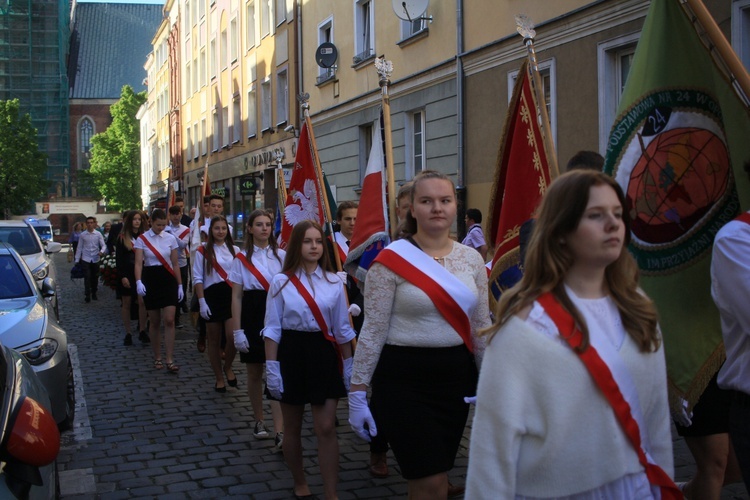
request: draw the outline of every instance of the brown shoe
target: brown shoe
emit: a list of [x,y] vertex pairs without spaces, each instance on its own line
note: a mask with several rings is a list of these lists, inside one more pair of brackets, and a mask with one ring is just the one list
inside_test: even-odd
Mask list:
[[465,492],[465,486],[463,485],[453,485],[449,480],[448,485],[448,491],[447,495],[449,498],[454,497],[461,495]]
[[389,473],[387,465],[387,453],[371,453],[371,457],[369,471],[372,476],[378,478],[384,478],[388,477]]
[[197,347],[198,351],[202,353],[206,350],[206,345],[205,340],[206,340],[205,336],[199,336],[197,342]]

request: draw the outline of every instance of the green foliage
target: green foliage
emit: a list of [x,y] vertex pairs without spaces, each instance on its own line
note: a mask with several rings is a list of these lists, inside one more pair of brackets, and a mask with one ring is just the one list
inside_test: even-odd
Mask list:
[[29,113],[21,115],[19,99],[0,101],[0,206],[5,214],[11,212],[19,214],[28,212],[32,201],[44,197],[48,186],[46,179],[46,155],[39,150],[37,139],[37,130],[33,127]]
[[108,208],[117,211],[141,208],[142,202],[140,195],[141,184],[140,167],[140,127],[136,115],[141,105],[146,102],[146,91],[136,94],[131,86],[125,85],[122,90],[121,98],[109,108],[113,119],[110,126],[103,132],[92,137],[90,178],[94,188],[101,196],[106,197]]

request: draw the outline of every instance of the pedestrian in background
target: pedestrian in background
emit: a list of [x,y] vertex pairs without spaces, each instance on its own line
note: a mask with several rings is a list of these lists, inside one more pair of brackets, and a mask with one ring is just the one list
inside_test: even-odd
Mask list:
[[[226,342],[224,363],[222,367],[221,350],[222,327],[227,331],[232,331],[232,289],[228,274],[239,248],[235,246],[225,217],[221,215],[213,216],[206,228],[208,236],[205,244],[198,248],[193,265],[193,279],[195,291],[198,298],[200,314],[206,324],[207,341],[209,361],[215,377],[214,391],[221,393],[226,393],[226,385],[237,387],[237,379],[232,369],[232,364],[236,353],[233,342]],[[226,374],[226,384],[224,379]]]
[[293,495],[297,498],[308,498],[311,494],[303,469],[301,430],[305,405],[311,404],[314,430],[318,445],[318,459],[326,499],[337,499],[339,451],[335,422],[338,400],[346,395],[352,366],[352,340],[356,336],[350,322],[343,281],[333,270],[323,230],[316,222],[305,220],[297,224],[292,230],[282,271],[273,278],[268,295],[263,333],[265,340],[268,390],[273,397],[280,400],[284,424],[283,454],[294,480]]
[[[188,283],[189,264],[189,252],[188,248],[190,240],[190,229],[181,223],[182,211],[180,206],[176,205],[169,208],[168,215],[170,222],[165,229],[177,239],[179,247],[178,250],[178,261],[181,277],[181,281],[184,285]],[[180,316],[180,310],[186,305],[186,296],[179,302],[175,315],[175,324],[176,328],[181,329]]]
[[[232,286],[232,325],[235,348],[240,352],[240,361],[246,364],[247,372],[247,390],[255,420],[253,435],[256,439],[264,439],[270,437],[265,425],[263,406],[263,374],[265,359],[265,344],[261,334],[264,324],[267,295],[273,277],[281,271],[286,252],[278,248],[276,241],[272,236],[273,228],[273,216],[270,211],[258,209],[248,214],[243,250],[239,252],[233,262],[229,276]],[[275,445],[280,451],[283,439],[283,421],[279,402],[271,399],[270,406],[275,432]]]
[[164,322],[164,340],[166,355],[166,367],[169,373],[176,373],[180,370],[173,358],[175,334],[174,318],[176,305],[184,298],[184,291],[178,267],[178,243],[174,236],[164,231],[167,224],[167,215],[162,209],[155,209],[151,215],[151,228],[139,237],[134,244],[135,252],[135,273],[137,294],[143,298],[149,319],[149,333],[154,356],[154,367],[161,370],[165,367],[161,354],[160,325]]
[[[414,177],[411,193],[411,205],[404,228],[405,238],[392,243],[378,255],[368,272],[365,293],[365,319],[355,356],[349,400],[350,422],[356,434],[366,440],[378,433],[366,400],[367,385],[371,385],[379,426],[384,428],[403,476],[408,480],[409,497],[413,499],[441,499],[448,495],[448,471],[452,470],[470,407],[463,399],[476,393],[477,367],[474,353],[480,354],[483,345],[477,337],[478,331],[490,325],[486,271],[481,256],[474,250],[450,239],[450,230],[456,219],[457,207],[455,187],[448,177],[436,171],[424,170]],[[459,487],[452,494],[458,494],[463,488]]]
[[134,306],[138,312],[139,340],[144,344],[148,344],[151,340],[146,332],[147,324],[147,315],[143,298],[138,295],[135,288],[135,242],[144,231],[143,226],[144,217],[140,211],[134,210],[125,213],[122,227],[115,242],[115,257],[118,282],[116,293],[117,297],[121,299],[121,315],[126,334],[124,340],[124,346],[132,346],[131,323],[132,319],[133,301],[138,305]]
[[606,498],[682,498],[673,481],[673,462],[664,353],[654,305],[638,287],[636,262],[627,250],[630,223],[622,190],[614,179],[600,172],[581,170],[566,173],[553,182],[544,197],[530,242],[522,281],[503,293],[495,313],[496,323],[486,332],[489,340],[480,377],[471,441],[466,498],[542,498],[561,497],[573,499]]
[[88,217],[86,220],[86,231],[80,233],[74,261],[79,263],[83,268],[85,273],[84,284],[85,302],[88,303],[92,300],[98,300],[97,294],[99,277],[99,260],[106,252],[106,245],[101,233],[96,230],[97,223],[95,217]]
[[462,243],[463,244],[477,250],[482,257],[483,261],[486,259],[488,249],[481,226],[482,219],[482,215],[481,211],[475,208],[471,208],[466,211],[465,222],[469,229]]
[[[77,251],[80,235],[83,230],[83,223],[77,221],[73,226],[73,227],[70,233],[68,241],[72,246],[74,255]],[[74,261],[77,262],[77,260]]]

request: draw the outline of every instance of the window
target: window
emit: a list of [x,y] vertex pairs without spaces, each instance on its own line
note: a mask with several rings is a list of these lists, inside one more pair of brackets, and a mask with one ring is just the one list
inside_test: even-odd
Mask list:
[[255,2],[251,1],[246,4],[246,43],[247,49],[255,46],[256,40],[256,25]]
[[94,134],[94,128],[92,120],[87,117],[84,117],[79,124],[78,137],[79,135],[79,168],[84,169],[88,169],[90,166],[91,139]]
[[227,105],[222,108],[222,144],[225,148],[229,146],[229,110]]
[[273,25],[272,19],[273,13],[273,0],[259,0],[261,4],[261,37],[265,37],[271,34],[272,25]]
[[230,54],[231,62],[237,61],[238,55],[238,21],[236,17],[231,20],[230,25]]
[[191,81],[192,83],[191,74],[191,63],[187,61],[186,65],[185,70],[186,79],[185,77],[186,93],[188,97],[192,95],[192,90]]
[[222,69],[226,69],[228,64],[227,55],[227,29],[221,31],[220,37],[220,57],[221,65]]
[[[197,4],[202,3],[202,1],[200,0],[192,0],[191,4],[190,5],[190,19],[191,21],[189,25],[191,27],[196,24],[197,24]],[[186,9],[186,13],[188,11],[187,7]]]
[[193,154],[194,148],[193,137],[190,125],[187,125],[187,145],[186,143],[187,149],[187,161],[191,161]]
[[286,19],[286,0],[276,0],[275,9],[275,21],[277,26],[281,25]]
[[[540,74],[543,82],[546,110],[549,118],[553,143],[556,143],[556,96],[555,63],[554,59],[538,63]],[[510,101],[512,94],[514,84],[518,75],[518,71],[514,71],[509,74],[508,83],[508,100]]]
[[[190,0],[186,0],[185,3],[185,23],[183,29],[183,33],[188,33],[191,26],[192,26],[191,21],[191,4]],[[194,8],[194,3],[193,6]]]
[[278,72],[277,77],[276,99],[276,104],[277,126],[285,124],[289,119],[288,113],[289,107],[288,71],[285,69]]
[[361,186],[365,176],[373,141],[373,131],[375,128],[373,124],[369,124],[359,127],[359,153],[358,157],[359,161],[359,174],[360,184]]
[[241,139],[241,130],[242,126],[241,121],[241,102],[239,94],[234,96],[232,107],[233,114],[232,131],[232,143],[239,143]]
[[206,119],[202,117],[201,122],[201,153],[202,155],[206,155],[208,153],[207,142],[206,123]]
[[211,75],[212,79],[216,78],[217,71],[216,48],[216,39],[212,37],[210,44],[210,53]]
[[[611,127],[614,123],[621,96],[629,73],[639,36],[639,33],[634,33],[601,43],[598,47],[598,62],[599,94],[598,98],[599,112],[599,147],[601,152],[606,151]],[[553,136],[555,128],[553,125]]]
[[200,52],[200,64],[199,68],[200,76],[200,84],[201,88],[206,86],[206,76],[207,72],[206,63],[206,51],[204,46]]
[[401,36],[402,40],[410,37],[422,31],[427,29],[427,22],[428,20],[424,18],[414,19],[411,21],[405,21],[403,20],[400,22],[401,26]]
[[220,142],[220,123],[219,121],[220,119],[218,111],[215,109],[213,112],[213,119],[212,142],[212,152],[218,151]]
[[426,147],[425,134],[425,115],[424,110],[419,110],[407,114],[408,120],[406,128],[406,139],[405,143],[406,149],[406,168],[405,172],[407,181],[417,174],[425,168],[425,151]]
[[[318,46],[327,42],[333,43],[333,18],[329,17],[318,26]],[[335,74],[334,68],[325,68],[318,66],[318,71],[317,84],[323,83],[334,78]]]
[[249,138],[255,136],[257,133],[257,120],[256,97],[256,93],[253,87],[248,91],[247,98],[247,133]]
[[192,75],[193,85],[193,92],[198,92],[199,90],[199,73],[198,58],[197,55],[193,61],[193,68],[192,66],[193,71]]
[[356,0],[355,7],[355,55],[353,59],[353,64],[358,64],[368,59],[374,55],[374,18],[372,10],[373,4],[372,0]]
[[261,98],[262,102],[261,113],[261,130],[266,131],[271,129],[271,114],[272,110],[271,105],[272,102],[271,97],[271,82],[267,79],[261,83]]
[[194,159],[198,159],[200,155],[200,145],[198,131],[198,126],[197,121],[193,126],[193,148],[194,150],[193,155]]
[[732,45],[745,68],[750,69],[750,0],[735,0],[732,4],[732,25],[731,29],[732,39]]
[[195,0],[198,4],[198,17],[201,19],[205,17],[205,0]]

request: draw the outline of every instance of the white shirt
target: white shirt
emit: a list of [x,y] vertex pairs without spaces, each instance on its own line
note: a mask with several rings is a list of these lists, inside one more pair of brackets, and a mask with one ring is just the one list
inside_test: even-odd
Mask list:
[[75,257],[75,261],[83,260],[85,262],[95,263],[99,261],[99,253],[106,253],[106,244],[102,235],[100,232],[95,230],[91,231],[86,230],[80,233],[78,244]]
[[[190,232],[188,227],[181,224],[175,226],[170,224],[165,227],[164,231],[166,231],[173,235],[178,241],[179,248],[178,255],[178,264],[180,268],[185,267],[187,264],[188,247],[190,240]],[[184,234],[185,236],[179,237]]]
[[171,251],[178,249],[178,243],[176,238],[171,234],[165,231],[161,231],[158,235],[154,233],[152,229],[148,231],[135,240],[133,245],[134,249],[139,249],[143,250],[144,260],[144,266],[159,266],[163,265],[150,248],[148,248],[143,240],[145,236],[151,245],[159,252],[167,263],[171,266]]
[[[204,255],[200,252],[196,252],[195,258],[192,267],[194,284],[202,284],[204,289],[218,283],[224,282],[224,280],[212,265],[211,269],[206,269]],[[214,245],[214,262],[219,264],[224,271],[228,274],[231,269],[234,257],[224,242],[220,245]],[[235,255],[240,251],[237,246],[233,246]],[[205,243],[201,245],[205,250]]]
[[740,221],[731,221],[720,229],[715,238],[714,242],[711,266],[711,286],[712,296],[719,310],[723,337],[726,354],[726,360],[718,375],[718,383],[721,388],[740,391],[750,395],[750,308],[747,301],[750,296],[750,224]]
[[[263,248],[254,246],[251,259],[251,263],[260,271],[270,284],[274,276],[281,272],[282,267],[285,256],[285,251],[277,248],[278,260],[270,246]],[[235,259],[232,264],[231,270],[229,273],[229,279],[234,283],[243,285],[243,291],[254,290],[265,290],[258,280],[245,266],[239,259]],[[248,256],[244,250],[239,253]]]
[[[314,332],[321,330],[305,300],[284,274],[277,274],[271,283],[266,305],[265,326],[261,333],[265,337],[279,343],[283,329]],[[350,322],[344,284],[336,274],[324,272],[319,266],[308,276],[299,269],[295,273],[315,301],[325,320],[329,330],[340,345],[352,340],[356,336]]]
[[341,250],[345,256],[348,256],[349,249],[349,245],[346,241],[351,241],[344,235],[340,231],[334,232],[335,236],[336,242],[338,246]]

